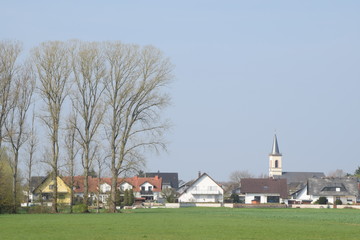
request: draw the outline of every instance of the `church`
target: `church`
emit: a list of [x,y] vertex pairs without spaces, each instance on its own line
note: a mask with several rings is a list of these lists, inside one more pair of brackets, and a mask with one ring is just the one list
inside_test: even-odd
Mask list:
[[287,179],[288,189],[289,195],[301,189],[306,185],[309,178],[322,178],[326,175],[322,172],[283,172],[282,154],[280,153],[276,133],[273,140],[272,150],[269,156],[269,178],[280,179]]

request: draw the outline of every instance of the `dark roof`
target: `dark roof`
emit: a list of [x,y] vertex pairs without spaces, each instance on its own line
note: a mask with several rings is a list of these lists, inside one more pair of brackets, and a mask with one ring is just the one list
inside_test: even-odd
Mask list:
[[261,178],[243,178],[245,179],[241,179],[241,193],[265,193],[280,194],[281,199],[282,198],[287,198],[288,194],[287,189],[287,184],[286,179],[275,179],[269,178],[271,179]]
[[277,137],[275,133],[273,143],[272,150],[270,155],[277,156],[281,156],[281,154],[279,150],[277,139]]
[[306,186],[306,182],[293,182],[288,184],[288,189],[289,195],[291,195],[297,192],[302,189]]
[[178,173],[172,172],[174,173],[162,172],[149,172],[144,174],[146,175],[144,176],[149,177],[153,177],[157,176],[161,178],[162,178],[162,184],[165,185],[170,185],[172,188],[177,189],[178,189]]
[[287,183],[289,184],[294,183],[302,183],[306,184],[306,183],[309,178],[321,178],[325,177],[325,174],[322,172],[283,172],[281,176],[278,177],[282,179],[287,179]]
[[30,180],[30,190],[32,191],[42,183],[46,178],[46,176],[32,176]]
[[308,195],[325,196],[345,196],[343,195],[359,196],[359,192],[357,180],[356,178],[309,178],[308,181]]

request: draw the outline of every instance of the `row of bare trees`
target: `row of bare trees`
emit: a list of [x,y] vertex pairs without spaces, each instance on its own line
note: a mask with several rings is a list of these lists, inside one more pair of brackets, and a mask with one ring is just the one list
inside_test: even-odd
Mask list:
[[[36,149],[47,154],[46,162],[50,167],[54,183],[53,204],[53,211],[57,213],[57,176],[62,165],[60,162],[65,158],[68,174],[73,178],[77,161],[81,163],[84,176],[84,204],[88,203],[89,186],[88,181],[89,173],[96,159],[99,170],[106,162],[111,170],[112,184],[110,206],[111,212],[116,210],[115,202],[117,178],[122,172],[137,168],[144,160],[144,151],[150,148],[157,150],[166,146],[162,135],[168,127],[167,121],[161,120],[161,112],[169,103],[169,97],[164,90],[172,78],[172,66],[169,60],[156,48],[149,46],[142,47],[118,42],[105,42],[59,41],[45,42],[34,48],[28,58],[19,64],[21,44],[13,41],[1,41],[0,46],[1,65],[0,70],[1,85],[0,94],[0,148],[3,142],[11,152],[11,163],[13,174],[13,185],[14,201],[16,197],[16,184],[19,180],[18,174],[19,158],[28,166],[28,178],[30,179]],[[30,106],[34,106],[37,119],[41,119],[39,129],[47,134],[47,138],[37,138],[34,118],[27,117]],[[34,98],[38,98],[37,103],[35,108]],[[16,212],[16,203],[14,202],[14,212]],[[21,148],[27,142],[27,148]],[[44,146],[43,150],[38,148]]]

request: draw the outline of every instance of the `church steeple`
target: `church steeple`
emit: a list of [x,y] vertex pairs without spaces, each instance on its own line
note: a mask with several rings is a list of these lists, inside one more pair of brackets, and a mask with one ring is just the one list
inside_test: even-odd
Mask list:
[[282,174],[282,154],[280,153],[278,143],[276,133],[274,136],[272,148],[272,151],[269,155],[269,177],[274,177],[283,175]]
[[272,150],[271,155],[280,155],[281,157],[281,154],[279,150],[277,138],[276,133],[274,136]]

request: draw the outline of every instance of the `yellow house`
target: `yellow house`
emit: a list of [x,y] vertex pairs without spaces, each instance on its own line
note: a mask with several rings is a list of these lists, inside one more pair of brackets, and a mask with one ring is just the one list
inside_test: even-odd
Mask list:
[[[52,197],[54,190],[54,185],[55,185],[54,181],[51,176],[50,174],[34,191],[34,193],[38,195],[42,198],[44,202],[51,202],[53,198]],[[58,176],[57,178],[58,202],[60,204],[70,204],[71,195],[70,194],[70,189],[68,185],[63,181],[63,179]]]

